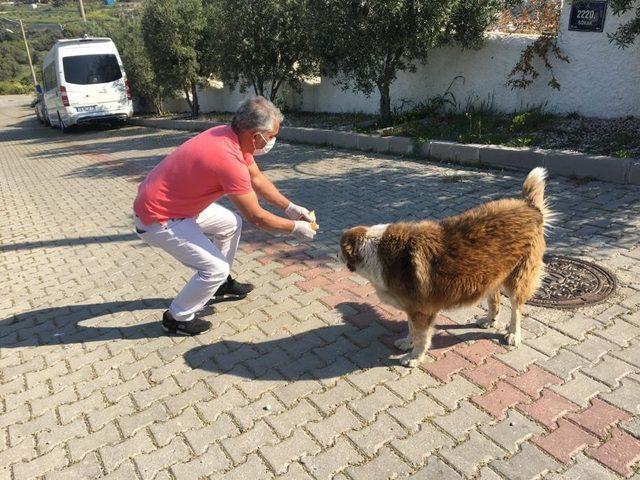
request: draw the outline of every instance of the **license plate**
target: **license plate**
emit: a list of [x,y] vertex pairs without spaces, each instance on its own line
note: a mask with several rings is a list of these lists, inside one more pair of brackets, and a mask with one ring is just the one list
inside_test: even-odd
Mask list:
[[76,110],[79,112],[84,112],[91,111],[95,110],[96,106],[97,105],[93,105],[89,106],[82,106],[76,107]]

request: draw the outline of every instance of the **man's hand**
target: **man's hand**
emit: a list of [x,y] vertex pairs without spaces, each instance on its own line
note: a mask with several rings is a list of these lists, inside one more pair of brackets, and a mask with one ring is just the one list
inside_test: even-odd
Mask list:
[[309,215],[309,210],[303,207],[290,202],[285,211],[285,215],[289,218],[293,220],[298,220],[303,219],[309,222],[313,220]]
[[302,220],[298,220],[294,222],[294,227],[291,233],[299,240],[312,240],[316,234],[316,231],[312,228],[310,223],[306,221]]

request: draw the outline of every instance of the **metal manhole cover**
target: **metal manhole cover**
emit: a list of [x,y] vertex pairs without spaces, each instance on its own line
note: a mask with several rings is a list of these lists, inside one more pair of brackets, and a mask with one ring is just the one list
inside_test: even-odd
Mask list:
[[605,269],[595,264],[575,258],[548,255],[544,258],[546,274],[539,289],[527,303],[536,306],[556,308],[573,308],[595,304],[601,302],[614,292],[616,287],[616,278]]

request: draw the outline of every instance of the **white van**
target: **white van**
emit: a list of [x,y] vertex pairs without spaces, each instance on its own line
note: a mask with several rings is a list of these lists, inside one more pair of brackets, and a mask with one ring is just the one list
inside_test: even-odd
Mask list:
[[110,38],[96,38],[87,37],[79,39],[58,40],[44,58],[42,72],[44,101],[50,124],[63,130],[73,125],[97,122],[106,122],[125,121],[133,115],[133,109],[131,93],[117,48]]

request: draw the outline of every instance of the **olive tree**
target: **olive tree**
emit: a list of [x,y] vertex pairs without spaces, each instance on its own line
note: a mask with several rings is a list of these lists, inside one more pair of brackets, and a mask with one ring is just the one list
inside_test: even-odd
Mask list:
[[417,63],[424,63],[433,49],[449,44],[455,44],[465,48],[479,47],[484,37],[484,32],[496,19],[498,15],[512,1],[506,0],[451,0],[447,1],[417,0],[309,0],[309,9],[314,29],[314,50],[322,62],[323,72],[335,75],[335,80],[345,88],[351,88],[369,95],[377,88],[380,96],[379,112],[383,120],[391,115],[390,87],[400,71],[415,72]]
[[311,46],[311,34],[307,22],[306,0],[211,0],[207,5],[207,25],[204,32],[201,50],[208,70],[233,88],[239,85],[241,92],[251,87],[255,94],[264,96],[274,101],[281,87],[286,83],[295,88],[299,88],[304,78],[314,73],[317,68]]
[[194,116],[198,114],[199,108],[197,93],[197,84],[201,71],[199,62],[198,47],[205,24],[202,4],[201,0],[147,0],[144,5],[141,22],[142,32],[146,48],[156,80],[163,90],[169,94],[183,92]]
[[635,42],[635,40],[640,33],[640,4],[638,4],[637,0],[612,0],[610,5],[615,15],[623,15],[635,8],[635,15],[631,19],[619,26],[615,32],[609,35],[610,40],[622,48],[629,46]]
[[117,46],[133,93],[144,105],[153,107],[158,113],[162,113],[163,88],[158,81],[154,72],[151,61],[146,51],[141,29],[141,20],[138,15],[126,17],[121,17],[118,22],[109,29],[108,33]]

